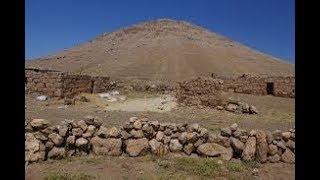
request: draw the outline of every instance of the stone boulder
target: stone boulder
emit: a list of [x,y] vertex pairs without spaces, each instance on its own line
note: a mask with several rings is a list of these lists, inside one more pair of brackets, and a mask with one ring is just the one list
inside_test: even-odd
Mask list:
[[178,152],[182,151],[183,148],[182,143],[181,145],[178,139],[171,139],[170,141],[169,148],[171,152]]
[[30,123],[31,127],[37,130],[44,129],[48,127],[49,126],[49,122],[47,120],[43,119],[33,119]]
[[295,163],[295,155],[290,149],[286,149],[285,151],[281,156],[281,161],[285,162],[286,163]]
[[65,157],[66,157],[66,153],[65,148],[61,147],[62,148],[54,147],[48,152],[48,158],[51,159],[61,159]]
[[235,152],[236,153],[241,155],[241,154],[243,150],[245,145],[239,140],[233,137],[232,138],[231,136],[230,141],[231,146]]
[[153,139],[149,141],[149,145],[151,149],[151,152],[156,155],[161,156],[166,155],[169,151],[169,150],[168,146],[166,146],[162,143],[157,141],[156,139]]
[[112,128],[107,129],[106,134],[107,132],[106,137],[109,138],[119,138],[121,134],[121,130],[119,130],[119,129],[115,127],[110,127]]
[[212,157],[216,157],[220,156],[224,159],[226,160],[230,160],[232,157],[232,153],[230,153],[230,150],[218,144],[214,143],[207,143],[200,145],[197,149],[197,151],[200,155],[205,156]]
[[63,139],[60,135],[56,133],[53,133],[49,135],[48,138],[57,146],[61,146],[63,142]]
[[106,139],[95,136],[90,141],[92,148],[93,153],[97,155],[104,155],[117,156],[122,154],[122,143],[121,139],[111,138]]
[[257,130],[256,136],[257,144],[257,149],[256,151],[257,155],[257,159],[262,163],[266,162],[267,160],[268,148],[269,150],[268,144],[266,139],[266,135],[264,131],[260,130]]
[[250,161],[253,160],[256,152],[256,138],[254,137],[249,137],[245,145],[244,149],[242,153],[242,159],[246,161]]
[[148,139],[144,138],[139,138],[141,139],[131,139],[127,140],[126,147],[126,152],[130,155],[128,156],[135,157],[141,155],[143,155],[147,153],[150,148],[149,144]]

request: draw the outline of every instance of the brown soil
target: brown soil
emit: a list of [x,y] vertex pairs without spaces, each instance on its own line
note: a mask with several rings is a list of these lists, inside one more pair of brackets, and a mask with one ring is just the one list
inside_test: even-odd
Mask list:
[[139,24],[128,28],[116,31],[112,33],[102,35],[91,41],[69,49],[51,56],[41,58],[41,60],[30,61],[26,61],[26,67],[33,67],[45,69],[50,69],[95,75],[109,76],[114,79],[142,79],[161,80],[165,81],[169,80],[178,81],[194,77],[203,76],[210,76],[211,73],[224,76],[230,76],[241,75],[245,73],[269,75],[290,75],[294,74],[294,66],[278,59],[254,50],[198,26],[185,22],[180,22],[172,20],[158,20]]

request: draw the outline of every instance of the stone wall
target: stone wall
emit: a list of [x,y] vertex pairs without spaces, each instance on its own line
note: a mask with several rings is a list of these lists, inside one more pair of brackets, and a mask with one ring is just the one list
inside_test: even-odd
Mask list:
[[25,69],[25,82],[26,90],[29,94],[34,92],[39,93],[53,97],[72,97],[78,94],[83,93],[94,93],[105,92],[111,89],[113,85],[109,77],[93,77],[86,75],[80,75],[67,73],[63,72],[46,70],[32,69]]
[[82,120],[76,122],[72,121],[66,121],[56,126],[51,126],[45,119],[35,119],[30,122],[26,122],[25,129],[25,161],[28,163],[50,159],[61,159],[70,156],[78,156],[91,154],[98,155],[119,156],[123,154],[133,157],[144,155],[148,153],[160,156],[166,155],[170,153],[177,153],[195,157],[220,157],[227,161],[236,158],[245,161],[252,161],[256,160],[261,163],[270,162],[276,162],[295,163],[295,129],[283,132],[278,130],[272,132],[260,130],[253,130],[249,131],[239,128],[237,124],[233,124],[229,127],[223,128],[216,134],[210,133],[207,129],[200,127],[198,123],[190,124],[160,123],[158,121],[145,118],[132,117],[120,128],[115,127],[107,128],[97,119],[88,115]]
[[295,77],[293,76],[282,77],[278,76],[272,77],[262,77],[246,75],[244,75],[237,78],[230,78],[218,77],[224,81],[223,86],[224,84],[224,90],[229,91],[233,91],[237,93],[253,94],[260,95],[266,95],[268,94],[267,89],[267,83],[269,83],[273,84],[273,92],[271,93],[275,96],[284,97],[294,98],[295,96]]
[[55,96],[59,97],[63,96],[63,83],[62,79],[64,75],[63,73],[56,71],[41,70],[35,69],[26,69],[25,72],[25,81],[26,91],[29,92],[43,93],[49,96]]

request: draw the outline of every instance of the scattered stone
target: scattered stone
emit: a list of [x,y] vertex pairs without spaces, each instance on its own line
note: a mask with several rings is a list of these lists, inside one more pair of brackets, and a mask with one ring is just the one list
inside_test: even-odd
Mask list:
[[259,175],[259,170],[256,168],[255,167],[252,171],[252,175],[257,176]]
[[194,123],[192,124],[187,126],[186,128],[188,132],[198,131],[199,127],[200,127],[198,123]]
[[237,110],[238,106],[239,105],[233,104],[228,104],[225,109],[228,111],[233,112],[235,112]]
[[39,140],[42,141],[47,141],[48,139],[49,138],[42,133],[43,132],[38,131],[34,133],[33,132],[34,137]]
[[223,106],[217,106],[217,110],[223,110],[224,109]]
[[252,114],[258,114],[258,111],[255,106],[251,105],[249,109],[251,115]]
[[51,150],[54,146],[54,143],[50,141],[47,141],[45,145],[45,147],[47,150]]
[[48,100],[48,96],[44,95],[40,95],[42,96],[38,96],[37,95],[36,100],[40,101],[44,101]]
[[195,147],[197,147],[204,143],[205,142],[201,139],[198,139],[194,144]]
[[286,149],[286,143],[285,142],[281,140],[282,141],[278,141],[276,144],[278,147],[284,150]]

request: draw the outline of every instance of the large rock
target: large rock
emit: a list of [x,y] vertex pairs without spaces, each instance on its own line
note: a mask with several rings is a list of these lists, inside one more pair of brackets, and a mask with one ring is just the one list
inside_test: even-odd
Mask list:
[[160,126],[160,123],[159,122],[155,120],[156,121],[151,121],[150,124],[153,128],[156,132],[159,128]]
[[122,144],[122,143],[121,139],[111,138],[106,139],[95,136],[90,141],[92,148],[93,153],[97,155],[106,155],[117,156],[122,154],[122,148],[121,150]]
[[188,143],[188,144],[184,146],[183,150],[187,155],[191,155],[194,150],[195,150],[195,146],[191,143]]
[[135,121],[133,124],[133,126],[136,130],[140,130],[142,127],[142,121],[140,120]]
[[230,143],[230,139],[227,137],[221,136],[219,133],[218,135],[214,134],[210,134],[207,141],[209,143],[216,143],[221,145],[227,148],[231,146]]
[[253,160],[254,156],[255,156],[256,148],[256,138],[252,136],[253,137],[249,137],[245,145],[244,149],[242,153],[242,159],[246,161],[250,161]]
[[283,132],[282,134],[282,138],[286,141],[288,141],[289,140],[291,136],[291,132]]
[[33,134],[29,133],[26,133],[25,136],[25,151],[29,151],[30,153],[31,154],[36,152],[40,150],[40,144],[41,142],[37,139],[35,138]]
[[180,152],[183,148],[182,143],[181,145],[178,139],[171,139],[170,141],[169,148],[171,152]]
[[295,155],[290,149],[286,149],[285,151],[281,156],[281,161],[285,162],[286,163],[295,163]]
[[61,147],[62,148],[54,147],[48,152],[48,158],[53,159],[61,159],[65,157],[66,157],[66,153],[65,148]]
[[238,129],[238,125],[239,124],[235,123],[231,125],[230,128],[232,132],[236,131]]
[[38,130],[40,129],[44,129],[48,127],[49,126],[49,122],[47,120],[43,119],[33,119],[30,123],[31,127]]
[[235,152],[236,153],[240,155],[241,155],[241,154],[243,150],[245,145],[239,140],[233,137],[231,137],[230,140],[231,146]]
[[107,129],[107,136],[105,137],[110,138],[119,138],[121,134],[121,130],[119,130],[119,129],[115,127],[110,127],[112,128]]
[[80,147],[87,148],[88,144],[88,140],[82,137],[80,138],[78,138],[75,142],[76,147]]
[[256,138],[257,142],[257,152],[256,150],[257,155],[257,159],[262,163],[266,162],[267,160],[268,148],[269,150],[267,140],[266,141],[266,136],[265,132],[261,130],[257,130]]
[[144,134],[144,136],[148,138],[149,139],[151,139],[153,136],[155,132],[152,126],[147,124],[145,124],[144,126],[143,124],[142,130]]
[[295,148],[295,142],[291,140],[289,140],[286,142],[286,146],[292,150],[296,149]]
[[30,162],[34,162],[41,161],[45,160],[45,151],[41,151],[33,152],[25,151],[25,161]]
[[67,125],[60,125],[56,128],[58,129],[58,134],[62,137],[66,137],[68,134],[69,129]]
[[163,141],[164,135],[163,131],[158,131],[156,135],[156,140],[160,142]]
[[126,140],[130,138],[131,136],[132,138],[132,135],[126,131],[124,130],[122,131],[121,132],[121,138],[124,140]]
[[200,127],[198,123],[192,123],[194,124],[187,125],[186,130],[189,132],[195,132],[193,131],[197,132],[198,131]]
[[35,138],[41,141],[47,141],[48,139],[48,137],[44,135],[45,134],[39,131],[33,133]]
[[98,134],[96,135],[102,138],[106,138],[108,134],[108,129],[106,127],[102,126],[100,126],[100,127],[96,134]]
[[168,146],[166,146],[162,143],[157,141],[158,140],[153,139],[149,141],[149,145],[151,149],[151,152],[156,155],[160,156],[164,155],[168,153]]
[[195,132],[190,132],[186,134],[186,141],[189,143],[193,143],[197,141],[198,139],[198,134]]
[[269,144],[268,148],[269,148],[268,154],[272,155],[272,156],[278,153],[278,147],[277,146],[273,144]]
[[75,143],[76,138],[73,134],[73,136],[69,136],[66,140],[66,145],[70,147],[71,147],[76,144]]
[[77,137],[81,137],[83,133],[83,130],[80,128],[73,128],[71,132],[73,133],[71,134]]
[[139,138],[143,138],[144,136],[144,134],[142,130],[136,130],[134,129],[130,131],[130,133],[132,136],[133,137],[139,139]]
[[271,132],[269,131],[264,132],[266,133],[266,137],[268,145],[269,144],[271,144],[274,139],[274,138]]
[[225,127],[227,128],[221,128],[221,135],[225,137],[230,137],[232,135],[232,131],[230,127]]
[[245,129],[237,128],[237,130],[236,130],[232,133],[234,137],[239,138],[241,136],[248,136],[249,135],[247,131]]
[[234,112],[238,109],[238,105],[234,104],[228,104],[225,108],[227,111]]
[[250,113],[253,114],[258,114],[258,111],[256,107],[252,105],[251,105],[249,109]]
[[148,152],[149,148],[150,150],[148,139],[144,138],[139,138],[141,139],[133,139],[127,140],[126,147],[126,151],[129,155],[130,156],[135,157],[141,155],[143,155]]
[[230,149],[228,149],[218,144],[214,143],[206,143],[201,145],[197,148],[197,152],[201,155],[203,156],[216,157],[221,156],[222,158],[226,160],[230,160],[232,156],[232,154],[230,158]]
[[281,158],[278,154],[274,154],[276,155],[269,156],[268,159],[269,162],[274,163],[278,162],[282,159]]
[[276,130],[272,132],[272,134],[275,140],[281,140],[282,136],[282,132],[280,130]]
[[81,120],[77,122],[77,126],[81,128],[83,131],[84,133],[86,131],[88,126],[84,120]]
[[62,145],[63,141],[63,138],[59,135],[57,133],[53,133],[49,135],[48,138],[57,146],[58,146]]

